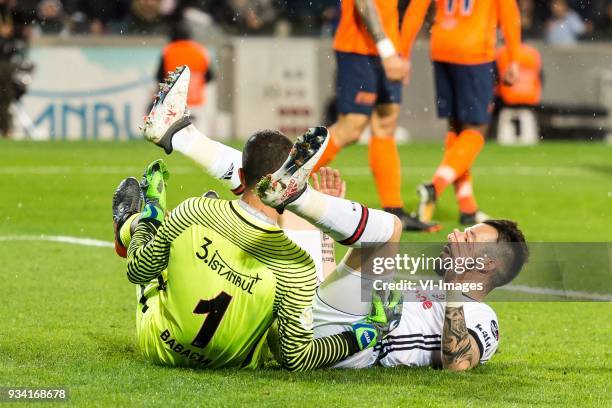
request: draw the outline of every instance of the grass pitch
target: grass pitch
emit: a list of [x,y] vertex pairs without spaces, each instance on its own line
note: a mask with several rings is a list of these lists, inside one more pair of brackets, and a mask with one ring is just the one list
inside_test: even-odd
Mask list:
[[[163,151],[143,143],[0,143],[0,170],[2,198],[0,202],[0,275],[4,284],[0,312],[0,386],[29,387],[68,387],[72,404],[101,406],[169,404],[191,406],[217,406],[261,404],[285,406],[343,405],[424,406],[499,405],[610,406],[612,309],[611,303],[496,303],[494,307],[500,320],[501,343],[498,354],[487,364],[467,373],[451,373],[425,368],[414,369],[324,370],[308,373],[288,373],[274,366],[258,371],[164,369],[144,362],[136,349],[134,321],[135,295],[124,274],[124,265],[111,249],[36,240],[42,234],[112,240],[110,207],[112,190],[125,175],[140,175],[148,161],[164,156]],[[508,148],[488,144],[475,166],[475,187],[480,206],[491,215],[519,220],[530,241],[559,242],[610,242],[612,237],[612,147],[584,143]],[[442,153],[440,144],[414,144],[401,147],[404,195],[408,207],[415,208],[415,185],[431,175]],[[367,165],[367,148],[358,145],[343,152],[335,163],[347,178],[349,197],[375,207],[377,200]],[[167,159],[172,176],[169,191],[170,206],[213,187],[230,196],[188,160],[174,154]],[[437,215],[446,228],[440,234],[404,236],[405,241],[440,241],[455,224],[458,217],[451,190],[442,197]]]

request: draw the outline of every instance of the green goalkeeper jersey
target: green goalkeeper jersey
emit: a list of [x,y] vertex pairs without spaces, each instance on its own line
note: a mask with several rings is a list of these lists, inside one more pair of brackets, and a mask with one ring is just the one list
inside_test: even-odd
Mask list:
[[[354,336],[349,332],[315,340],[313,335],[311,306],[317,282],[314,262],[306,252],[290,240],[278,227],[262,221],[243,209],[237,201],[202,198],[190,198],[180,204],[161,225],[154,221],[141,221],[134,232],[128,251],[127,275],[131,282],[143,285],[143,316],[149,320],[143,337],[139,333],[141,350],[152,360],[166,365],[211,367],[256,367],[261,364],[267,330],[276,318],[279,330],[281,362],[290,370],[305,370],[330,365],[357,351]],[[144,289],[154,279],[156,283]]]

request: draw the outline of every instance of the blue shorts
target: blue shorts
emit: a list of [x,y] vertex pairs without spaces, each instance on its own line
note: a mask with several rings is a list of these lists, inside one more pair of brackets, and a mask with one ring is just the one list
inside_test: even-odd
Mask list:
[[401,103],[402,91],[402,82],[392,82],[387,79],[380,58],[376,56],[370,56],[351,53],[336,52],[337,66],[337,107],[340,114],[354,113],[370,115],[376,105],[393,103],[397,104]]
[[439,117],[452,118],[464,124],[489,124],[493,100],[496,72],[495,62],[473,65],[466,65],[438,62],[434,61],[434,69],[436,93],[436,103]]

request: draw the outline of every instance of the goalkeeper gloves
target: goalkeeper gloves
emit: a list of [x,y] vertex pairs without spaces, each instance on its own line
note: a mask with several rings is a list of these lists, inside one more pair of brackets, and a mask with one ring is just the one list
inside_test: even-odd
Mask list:
[[143,177],[140,184],[145,200],[145,205],[141,216],[141,220],[155,220],[161,223],[164,219],[166,208],[166,184],[170,174],[164,161],[159,159],[150,164],[145,170]]
[[369,322],[367,318],[350,326],[356,338],[359,349],[361,351],[365,349],[373,347],[377,344],[379,337],[379,333],[377,327],[373,324]]
[[373,292],[370,314],[364,319],[352,325],[352,330],[355,336],[360,350],[374,347],[380,339],[384,337],[389,331],[390,322],[398,320],[401,316],[402,302],[402,297],[401,292],[392,290],[385,305],[385,303],[378,292]]

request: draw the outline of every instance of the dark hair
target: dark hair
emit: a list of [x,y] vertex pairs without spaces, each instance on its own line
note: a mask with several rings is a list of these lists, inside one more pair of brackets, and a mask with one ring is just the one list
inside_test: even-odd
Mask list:
[[497,242],[505,245],[499,246],[500,250],[500,255],[506,255],[508,259],[503,261],[503,266],[499,269],[494,277],[492,282],[495,287],[501,286],[507,284],[515,278],[529,258],[529,250],[524,236],[517,223],[509,220],[488,220],[483,223],[496,229],[498,235]]
[[170,40],[172,41],[187,40],[192,38],[192,33],[190,28],[188,24],[184,22],[178,22],[173,25],[170,31]]
[[255,133],[249,138],[244,147],[242,155],[242,166],[245,176],[246,189],[254,187],[261,178],[278,170],[287,158],[292,147],[292,143],[283,133],[273,130],[263,130]]

